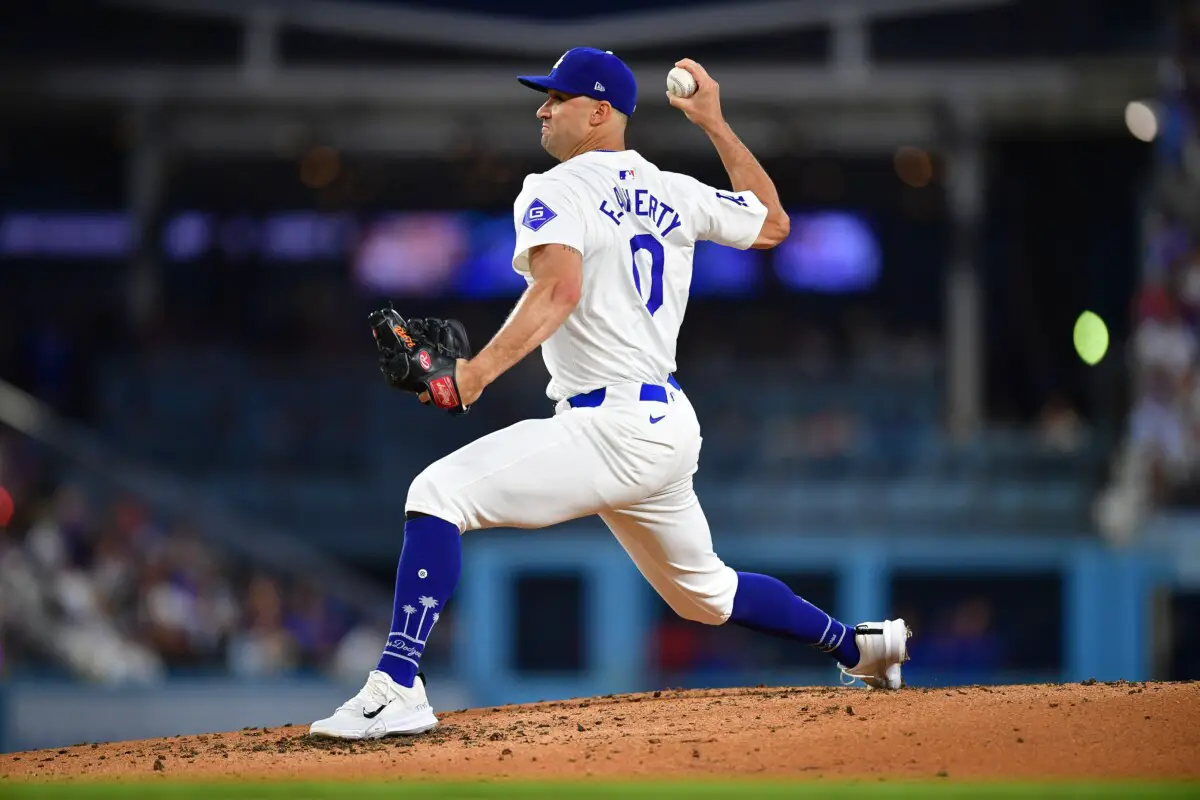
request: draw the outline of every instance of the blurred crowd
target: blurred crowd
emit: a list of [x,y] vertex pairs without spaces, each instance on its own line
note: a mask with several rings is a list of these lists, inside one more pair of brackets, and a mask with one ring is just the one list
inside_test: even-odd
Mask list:
[[1124,446],[1118,450],[1113,484],[1100,501],[1100,524],[1109,535],[1121,538],[1132,535],[1140,521],[1154,508],[1200,505],[1200,248],[1182,227],[1165,227],[1156,234],[1160,244],[1173,238],[1173,245],[1154,253],[1156,260],[1136,301],[1134,333],[1128,351],[1132,391],[1131,408]]
[[110,495],[55,471],[57,466],[34,443],[5,429],[0,431],[0,614],[1,674],[70,677],[105,683],[154,681],[170,676],[224,672],[246,678],[318,672],[355,681],[374,662],[387,628],[369,623],[313,583],[292,581],[232,560],[182,521],[162,519],[136,498]]
[[1138,299],[1137,324],[1130,351],[1135,394],[1129,424],[1129,458],[1144,477],[1150,500],[1157,505],[1200,505],[1200,317],[1200,246],[1190,246],[1173,258],[1162,279],[1147,283]]
[[1112,486],[1099,503],[1099,521],[1106,534],[1120,539],[1133,535],[1140,521],[1156,507],[1200,507],[1200,123],[1200,1],[1180,2],[1174,59],[1168,63],[1166,92],[1158,109],[1157,168],[1144,230],[1143,285],[1134,305],[1134,331],[1128,353],[1132,391],[1131,409],[1125,445],[1118,453]]

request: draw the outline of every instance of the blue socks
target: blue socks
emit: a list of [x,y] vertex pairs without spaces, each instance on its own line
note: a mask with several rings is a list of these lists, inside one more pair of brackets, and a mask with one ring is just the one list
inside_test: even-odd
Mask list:
[[[462,561],[461,535],[456,525],[433,516],[414,515],[406,522],[404,541],[397,571],[393,615],[389,636],[377,667],[402,686],[410,687],[414,684],[426,641],[459,580]],[[761,574],[738,572],[738,583],[730,621],[748,628],[800,641],[823,650],[848,667],[856,666],[860,658],[853,629],[797,596],[781,581]]]
[[766,575],[738,572],[738,583],[730,621],[748,628],[804,642],[832,655],[838,662],[848,667],[856,667],[860,658],[853,629],[796,595],[782,582]]
[[393,616],[389,636],[377,668],[405,687],[413,687],[426,641],[459,580],[462,560],[461,536],[457,526],[439,518],[425,515],[413,516],[405,524],[404,540],[396,577]]

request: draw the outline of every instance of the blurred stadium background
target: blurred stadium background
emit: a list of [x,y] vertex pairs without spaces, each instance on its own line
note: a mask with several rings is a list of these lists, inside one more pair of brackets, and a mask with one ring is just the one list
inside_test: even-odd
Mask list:
[[[665,167],[727,185],[709,142],[661,99],[666,71],[682,55],[698,59],[720,80],[727,117],[775,178],[794,222],[791,240],[773,252],[700,249],[677,373],[700,413],[706,439],[698,483],[720,552],[735,566],[769,566],[803,595],[850,620],[902,613],[914,626],[910,684],[1200,677],[1200,165],[1200,2],[1083,0],[609,0],[603,7],[500,0],[131,0],[86,2],[5,2],[0,25],[0,750],[308,721],[342,700],[375,662],[387,627],[407,482],[429,461],[490,430],[550,411],[539,357],[504,377],[466,419],[446,419],[385,389],[375,369],[365,314],[388,299],[417,313],[460,316],[480,343],[495,330],[524,284],[511,271],[511,204],[525,175],[552,166],[537,144],[536,98],[512,77],[546,69],[570,45],[612,48],[633,66],[642,88],[629,144]],[[598,523],[585,521],[538,533],[470,533],[463,581],[425,655],[432,699],[440,709],[674,686],[832,683],[837,673],[820,654],[741,631],[674,621]],[[1071,327],[1085,308],[1107,321],[1113,346],[1094,368],[1074,353]]]

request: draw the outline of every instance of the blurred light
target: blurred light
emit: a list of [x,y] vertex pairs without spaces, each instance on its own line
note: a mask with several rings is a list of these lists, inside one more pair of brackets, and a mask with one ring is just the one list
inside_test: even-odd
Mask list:
[[1159,126],[1155,112],[1147,103],[1140,101],[1130,101],[1125,108],[1125,122],[1131,134],[1136,138],[1144,142],[1152,142],[1158,134]]
[[526,287],[526,280],[512,268],[513,242],[513,224],[511,215],[471,215],[469,253],[466,259],[460,266],[454,289],[464,297],[495,297],[518,296]]
[[460,265],[470,253],[469,227],[465,216],[445,213],[394,214],[378,220],[365,231],[354,265],[354,274],[362,286],[373,291],[416,296],[435,296],[445,293],[454,283]]
[[858,215],[830,210],[826,212],[789,214],[792,221],[791,235],[776,251],[774,267],[779,280],[790,289],[828,293],[854,292],[868,289],[878,281],[882,266],[881,246],[869,225]]
[[1109,335],[1107,327],[1101,317],[1090,311],[1085,310],[1077,319],[1073,333],[1073,339],[1078,354],[1085,363],[1094,366],[1102,360],[1109,346]]
[[13,499],[7,490],[2,486],[0,486],[0,527],[6,527],[13,516],[14,506]]
[[691,295],[752,296],[759,288],[763,272],[763,250],[742,250],[721,246],[709,241],[697,241],[694,250]]
[[166,224],[163,234],[163,246],[168,258],[174,261],[188,261],[202,256],[210,248],[212,236],[212,223],[207,215],[195,212],[189,212],[178,215]]
[[301,181],[310,188],[319,189],[329,185],[338,175],[340,168],[339,156],[334,148],[327,146],[319,146],[313,148],[306,153],[301,161],[300,170]]
[[263,221],[261,228],[260,252],[264,260],[275,262],[297,262],[340,259],[350,250],[350,243],[357,238],[357,228],[352,217],[344,214],[323,214],[312,212],[295,212],[275,215]]
[[[174,266],[195,265],[210,257],[236,264],[252,261],[266,265],[307,264],[343,268],[348,254],[358,253],[359,283],[370,291],[385,290],[413,296],[514,297],[525,289],[525,280],[512,269],[513,228],[511,214],[473,212],[436,212],[416,225],[411,214],[383,215],[343,209],[335,212],[319,210],[226,214],[208,210],[181,211],[165,219],[159,243],[164,260]],[[811,208],[793,213],[791,244],[768,255],[760,251],[739,251],[700,242],[694,252],[692,286],[694,296],[759,296],[767,290],[767,271],[773,267],[781,274],[782,288],[797,291],[857,291],[876,282],[879,269],[878,238],[862,215],[815,210]],[[120,259],[128,257],[132,242],[129,212],[17,212],[0,213],[0,261],[11,256],[59,261]],[[935,217],[944,207],[941,193],[905,188],[901,200]],[[333,191],[344,193],[361,178],[376,181],[381,170],[342,171],[332,184],[315,192],[318,199]],[[814,173],[840,184],[839,167],[821,161]]]
[[102,213],[94,212],[70,213],[13,213],[0,217],[0,254],[8,256],[58,258],[124,258],[132,250],[132,227],[129,215],[121,212]]
[[893,161],[896,172],[900,179],[906,184],[914,188],[923,188],[929,184],[933,176],[933,170],[931,158],[925,150],[910,146],[902,146],[896,150]]

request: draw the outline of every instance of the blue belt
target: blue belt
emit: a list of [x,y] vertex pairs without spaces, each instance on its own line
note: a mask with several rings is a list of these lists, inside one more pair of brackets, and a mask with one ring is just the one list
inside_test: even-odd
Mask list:
[[[597,407],[602,405],[606,396],[606,388],[602,387],[592,391],[567,398],[568,404],[573,408]],[[656,384],[642,384],[639,397],[640,401],[668,402],[667,390],[664,386]],[[668,385],[679,391],[683,391],[673,375],[668,377]]]

